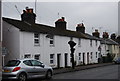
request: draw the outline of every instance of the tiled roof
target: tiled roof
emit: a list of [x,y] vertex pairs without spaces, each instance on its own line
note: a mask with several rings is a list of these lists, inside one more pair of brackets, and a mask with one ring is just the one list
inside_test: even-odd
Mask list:
[[98,38],[89,34],[85,33],[85,34],[87,37],[88,38],[94,40],[100,40],[100,38]]
[[105,38],[101,38],[100,41],[101,39],[101,44],[105,44],[112,45],[118,45],[118,43],[113,40],[108,38],[109,39]]
[[65,36],[71,37],[82,38],[88,39],[99,40],[97,38],[92,36],[88,34],[84,34],[79,32],[68,30],[62,30],[58,29],[55,27],[53,27],[41,24],[32,24],[18,20],[8,18],[4,18],[3,16],[3,20],[10,24],[11,24],[19,29],[21,30],[19,31],[33,32],[41,33],[48,34],[56,35]]

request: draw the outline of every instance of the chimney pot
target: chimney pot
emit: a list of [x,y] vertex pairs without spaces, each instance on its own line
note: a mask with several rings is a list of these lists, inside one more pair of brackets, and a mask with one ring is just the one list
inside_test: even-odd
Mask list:
[[55,27],[61,29],[66,30],[66,23],[68,22],[66,22],[64,17],[61,17],[61,19],[58,19],[55,23]]
[[85,33],[85,28],[83,23],[79,24],[77,24],[76,31],[78,32]]

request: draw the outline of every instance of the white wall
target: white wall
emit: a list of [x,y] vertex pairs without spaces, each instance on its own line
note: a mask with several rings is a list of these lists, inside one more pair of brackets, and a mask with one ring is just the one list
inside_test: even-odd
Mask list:
[[21,38],[20,43],[20,50],[21,58],[24,58],[24,54],[30,54],[33,56],[30,58],[34,58],[35,53],[36,54],[40,54],[40,58],[41,56],[40,60],[44,62],[45,64],[50,65],[50,54],[55,54],[55,61],[54,65],[56,66],[57,65],[57,61],[56,57],[57,59],[57,54],[61,54],[61,67],[64,67],[64,60],[63,62],[64,58],[64,54],[67,53],[68,53],[68,66],[70,66],[70,61],[69,63],[70,59],[69,58],[70,54],[69,56],[70,52],[69,49],[68,42],[70,39],[69,37],[55,36],[54,37],[55,42],[54,46],[50,46],[49,41],[51,39],[47,38],[46,37],[47,34],[40,34],[40,46],[34,46],[34,33],[25,32],[21,32],[20,35],[20,40]]
[[8,53],[5,57],[5,64],[8,60],[13,59],[19,58],[20,54],[19,56],[20,53],[19,41],[20,42],[19,36],[20,37],[19,33],[19,29],[18,29],[15,27],[5,22],[3,22],[3,47],[6,47],[8,49]]
[[[20,35],[20,48],[21,52],[20,50],[21,58],[25,57],[24,56],[24,54],[30,54],[32,55],[31,58],[34,58],[35,53],[36,54],[40,54],[41,59],[39,59],[45,63],[45,64],[50,65],[50,59],[50,54],[55,54],[55,61],[54,65],[51,65],[52,66],[57,67],[57,54],[61,54],[60,62],[60,66],[63,67],[65,66],[64,58],[64,54],[67,53],[68,55],[68,66],[72,65],[71,64],[70,59],[70,46],[68,44],[69,40],[70,42],[70,37],[58,36],[54,36],[54,46],[50,46],[49,41],[51,39],[47,38],[46,37],[47,34],[40,34],[40,46],[34,46],[34,33],[26,32],[21,32]],[[73,38],[73,41],[77,43],[75,47],[76,50],[75,51],[74,55],[75,59],[77,62],[78,65],[78,54],[81,53],[81,62],[83,59],[82,55],[83,53],[87,54],[88,51],[90,53],[93,52],[93,58],[89,60],[91,64],[92,63],[97,63],[98,61],[96,57],[96,52],[98,52],[98,48],[100,44],[99,40],[97,43],[98,43],[96,47],[96,43],[94,39],[92,42],[93,42],[92,48],[90,45],[90,40],[88,39],[81,39],[81,47],[78,46],[78,38]],[[85,64],[87,64],[87,59],[85,60]],[[90,58],[90,54],[89,53],[89,58]],[[85,55],[86,57],[87,58],[87,55]]]

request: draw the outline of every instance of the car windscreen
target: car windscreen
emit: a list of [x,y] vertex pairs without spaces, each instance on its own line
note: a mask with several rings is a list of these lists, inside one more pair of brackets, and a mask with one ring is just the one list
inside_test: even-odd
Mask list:
[[8,63],[4,66],[10,67],[14,66],[18,66],[20,63],[20,61],[18,60],[10,60],[12,61],[8,61]]

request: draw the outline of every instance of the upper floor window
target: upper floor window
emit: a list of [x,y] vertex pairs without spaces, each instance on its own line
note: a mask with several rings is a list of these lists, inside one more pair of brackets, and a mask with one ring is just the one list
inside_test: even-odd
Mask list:
[[34,45],[40,45],[39,33],[38,35],[38,33],[34,33]]
[[54,36],[51,36],[50,39],[50,46],[53,46],[54,44]]
[[78,41],[78,45],[80,48],[81,44],[81,38],[79,38]]
[[92,40],[90,40],[90,45],[92,48]]
[[114,51],[116,47],[114,44]]
[[98,53],[96,51],[96,59],[98,57]]
[[95,40],[96,44],[96,47],[98,45],[97,42],[98,44],[97,40]]

